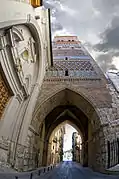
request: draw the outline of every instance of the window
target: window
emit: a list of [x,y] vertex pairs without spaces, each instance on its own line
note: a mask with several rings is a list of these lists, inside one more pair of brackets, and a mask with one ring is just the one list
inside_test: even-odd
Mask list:
[[68,74],[68,70],[65,70],[65,76],[70,76]]

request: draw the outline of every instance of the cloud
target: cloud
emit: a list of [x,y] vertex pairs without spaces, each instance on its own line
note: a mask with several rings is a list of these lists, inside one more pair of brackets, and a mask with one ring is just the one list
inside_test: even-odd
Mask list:
[[119,8],[119,1],[117,0],[93,0],[93,4],[96,9],[102,13],[100,14],[105,14],[111,16],[109,15],[115,14],[116,10],[117,12]]
[[111,69],[116,69],[115,65],[113,63],[112,65],[113,57],[109,54],[103,54],[99,55],[96,59],[96,60],[98,64],[102,70],[104,72],[105,72]]
[[52,32],[63,30],[63,26],[58,22],[54,22],[53,24],[52,22]]
[[59,31],[63,29],[63,27],[56,17],[57,17],[58,13],[59,15],[62,10],[61,9],[61,5],[60,0],[53,0],[55,1],[51,0],[45,0],[43,4],[46,9],[49,8],[51,9],[51,23],[52,33],[57,32],[55,31]]
[[[73,34],[76,34],[81,37],[81,39],[87,40],[86,39],[88,35],[90,30],[90,33],[93,33],[93,28],[94,30],[93,24],[94,24],[93,20],[96,22],[94,23],[98,22],[98,21],[94,19],[95,12],[94,10],[91,1],[93,0],[90,0],[82,2],[82,0],[75,0],[75,4],[72,0],[63,1],[65,0],[45,0],[44,2],[44,6],[48,8],[51,8],[52,13],[52,17],[55,17],[58,23],[63,26],[63,28],[68,30],[69,31]],[[90,16],[90,21],[89,19]],[[96,27],[98,26],[97,24]]]
[[107,29],[101,34],[100,33],[101,42],[98,44],[97,44],[94,46],[97,50],[105,52],[109,51],[118,50],[119,48],[119,16],[117,17],[118,16],[114,17]]
[[54,5],[48,1],[44,1],[43,4],[46,9],[50,8],[51,9],[55,8],[55,5]]
[[[75,0],[75,4],[73,0],[44,0],[44,6],[51,9],[52,11],[52,16],[56,18],[58,24],[59,24],[64,28],[71,32],[72,33],[76,34],[82,39],[85,41],[87,40],[91,40],[95,39],[95,37],[99,35],[99,33],[103,32],[112,17],[113,17],[112,13],[118,13],[119,11],[119,0],[83,0],[85,1],[79,0]],[[91,35],[92,37],[92,39],[88,39],[90,38]],[[94,35],[94,39],[93,37]]]
[[[79,0],[75,0],[75,4],[73,0],[44,0],[44,6],[51,9],[52,13],[52,30],[53,34],[57,34],[56,33],[60,34],[60,32],[68,32],[73,35],[77,35],[81,41],[87,42],[91,45],[88,46],[89,52],[95,51],[96,54],[99,50],[102,53],[102,52],[106,52],[105,54],[100,54],[97,60],[99,64],[104,64],[104,60],[106,64],[107,63],[107,68],[106,65],[105,64],[105,69],[108,68],[109,67],[109,63],[112,64],[114,55],[118,57],[119,53],[119,24],[118,26],[119,18],[119,0],[83,0],[85,1]],[[109,61],[104,58],[108,56],[109,60]],[[97,44],[95,45],[92,44]]]

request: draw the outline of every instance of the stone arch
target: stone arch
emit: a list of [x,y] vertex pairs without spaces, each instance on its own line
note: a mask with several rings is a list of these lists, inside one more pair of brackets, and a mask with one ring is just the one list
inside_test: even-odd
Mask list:
[[34,108],[33,118],[37,118],[36,117],[38,114],[39,109],[41,106],[42,105],[49,100],[54,96],[63,91],[68,90],[69,90],[83,97],[81,98],[84,98],[84,100],[91,104],[91,105],[95,110],[98,115],[98,110],[96,109],[97,107],[95,103],[93,102],[91,97],[93,96],[88,95],[85,93],[84,93],[76,88],[70,87],[72,86],[68,87],[64,86],[62,87],[58,86],[58,87],[52,89],[52,91],[49,87],[49,90],[46,92],[41,91],[38,101],[37,101],[35,109]]
[[[67,124],[71,126],[75,129],[76,129],[76,130],[79,134],[82,138],[82,135],[80,129],[76,126],[78,125],[76,125],[72,122],[68,120],[65,121],[61,123],[61,125],[66,124]],[[54,128],[57,129],[57,128],[58,127]]]
[[[76,121],[79,119],[78,118],[78,117],[73,114],[74,113],[69,110],[71,109],[67,110],[67,106],[65,111],[65,109],[64,108],[63,112],[61,112],[58,116],[56,120],[57,120],[55,124],[52,123],[51,126],[48,127],[48,131],[46,128],[47,131],[46,132],[45,138],[46,136],[46,140],[49,140],[50,136],[52,132],[53,131],[61,124],[64,122],[65,124],[66,122],[67,120],[69,125],[70,123],[70,125],[75,127],[80,134],[83,140],[84,135],[83,137],[84,132],[83,127],[80,121],[79,122],[78,126]],[[64,117],[66,116],[69,117],[69,121],[67,117],[65,121],[65,117],[63,120],[60,118]],[[61,107],[59,106],[55,108],[56,110],[54,111],[56,111],[58,107]],[[47,124],[47,119],[45,119],[46,121]],[[75,109],[75,106],[71,106],[74,107]],[[74,119],[75,121],[73,121]]]
[[[103,161],[103,156],[104,158],[106,148],[105,147],[105,133],[102,126],[102,122],[100,118],[99,112],[97,112],[97,108],[95,106],[91,101],[90,103],[90,98],[88,99],[85,95],[78,92],[77,91],[66,88],[58,90],[53,93],[50,96],[48,92],[49,97],[46,96],[44,100],[42,98],[42,102],[38,100],[38,104],[36,105],[36,109],[34,112],[34,118],[36,115],[38,119],[39,117],[40,122],[45,120],[45,131],[50,130],[50,128],[47,129],[48,120],[47,120],[49,115],[50,117],[48,118],[53,120],[59,116],[64,109],[63,108],[67,109],[70,108],[77,116],[77,118],[81,118],[77,115],[81,114],[81,115],[84,120],[84,117],[86,122],[87,120],[87,129],[86,127],[87,134],[84,134],[88,136],[89,137],[85,138],[84,144],[88,145],[89,151],[86,147],[85,151],[86,150],[88,154],[88,166],[90,166],[98,170],[101,166],[103,169],[106,165],[106,163],[107,162]],[[46,150],[47,146],[45,143],[44,155],[46,155]],[[45,139],[48,140],[47,136],[46,131],[45,135]],[[59,108],[59,112],[55,109]],[[43,162],[47,160],[43,158]],[[52,118],[55,113],[54,119]],[[52,120],[51,127],[53,123],[53,121]],[[90,134],[88,133],[90,130]],[[52,111],[54,110],[55,112]]]
[[[51,152],[52,148],[52,144],[53,146],[52,140],[54,136],[54,135],[60,128],[61,130],[63,126],[64,128],[66,123],[67,124],[73,127],[81,138],[81,145],[82,143],[83,136],[82,133],[79,128],[78,126],[77,128],[77,125],[73,123],[73,122],[69,120],[66,120],[62,122],[55,127],[53,131],[52,129],[52,133],[50,130],[49,140],[48,138],[48,143],[47,158],[47,164],[48,166],[51,162],[52,161],[48,160],[52,158],[52,150]],[[79,163],[79,159],[82,165],[83,164],[82,157],[82,153],[83,155],[82,150],[81,148],[79,155],[77,163],[78,161]],[[62,158],[63,160],[63,156],[62,154]],[[64,131],[65,131],[65,130],[63,127]]]
[[[84,101],[88,104],[91,104],[90,105],[91,108],[90,109],[86,111],[86,109],[84,109],[85,111],[84,113],[88,115],[89,111],[90,111],[90,112],[94,110],[97,117],[98,116],[100,119],[100,121],[103,126],[102,119],[101,121],[102,116],[99,109],[98,109],[96,105],[92,99],[90,95],[88,97],[87,94],[82,92],[83,91],[79,91],[79,90],[72,87],[65,87],[67,86],[62,87],[58,86],[58,88],[49,89],[49,91],[41,91],[40,95],[37,101],[36,105],[34,109],[33,118],[36,119],[38,115],[39,117],[39,111],[41,115],[40,109],[43,108],[45,109],[45,114],[47,115],[50,111],[52,109],[46,109],[46,108],[42,106],[45,105],[49,106],[48,104],[50,100],[56,100],[52,98],[57,98],[57,97],[60,93],[64,96],[66,95],[61,93],[64,93],[62,92],[69,91],[76,94],[77,95],[79,95],[82,99]],[[54,108],[59,105],[60,105],[60,103],[56,104],[57,103],[53,103],[54,106],[52,107]],[[40,117],[40,120],[43,120],[45,119],[45,115],[42,115],[42,119]],[[63,105],[66,101],[66,99],[64,103],[62,99]],[[51,105],[50,105],[51,107],[53,106]],[[59,102],[61,101],[60,99]],[[86,105],[88,106],[90,106],[88,105]],[[68,104],[68,101],[67,102]],[[44,111],[43,112],[44,114]]]
[[12,38],[14,38],[10,40],[13,42],[13,40],[17,41],[17,42],[25,40],[24,39],[24,38],[21,32],[22,31],[18,31],[20,30],[16,28],[18,27],[13,26],[10,30],[10,34],[11,32],[13,34]]

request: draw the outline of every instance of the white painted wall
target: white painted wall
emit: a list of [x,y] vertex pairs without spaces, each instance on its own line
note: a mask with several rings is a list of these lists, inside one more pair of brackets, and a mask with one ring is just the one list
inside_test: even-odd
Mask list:
[[[15,141],[24,145],[27,137],[29,127],[32,119],[32,115],[36,104],[37,98],[38,98],[45,73],[46,64],[50,63],[49,37],[48,22],[48,16],[47,11],[41,9],[40,7],[38,11],[40,18],[39,23],[35,18],[36,14],[33,7],[29,4],[20,2],[20,1],[5,0],[1,2],[0,11],[0,35],[5,36],[4,33],[5,30],[14,26],[23,32],[24,40],[17,44],[16,48],[19,54],[22,50],[28,46],[28,41],[29,37],[33,37],[37,43],[37,47],[38,47],[36,63],[28,63],[22,60],[23,72],[23,83],[26,76],[31,75],[31,82],[32,89],[26,99],[25,99],[22,91],[24,86],[20,79],[17,71],[14,62],[15,58],[11,58],[9,54],[7,53],[6,42],[0,51],[0,62],[8,83],[13,93],[13,97],[12,98],[7,106],[1,121],[0,122],[0,139],[3,138],[8,139]],[[10,42],[9,47],[12,51],[14,47],[10,47]],[[0,36],[0,42],[3,37]],[[3,142],[4,144],[4,139]]]
[[15,1],[5,0],[1,2],[0,7],[0,29],[3,25],[5,28],[6,23],[10,22],[8,23],[10,24],[14,24],[14,21],[21,19],[22,21],[22,19],[26,19],[27,15],[30,14],[34,17],[35,13],[33,7],[31,5]]

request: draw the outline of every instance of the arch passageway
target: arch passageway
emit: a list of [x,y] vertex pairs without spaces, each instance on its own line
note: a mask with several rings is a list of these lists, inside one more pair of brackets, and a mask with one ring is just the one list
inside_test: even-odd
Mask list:
[[[47,146],[50,146],[50,142],[52,141],[49,141],[50,140],[50,136],[52,132],[57,126],[62,125],[63,122],[68,121],[69,121],[70,124],[75,126],[77,127],[80,134],[83,140],[83,164],[87,166],[88,164],[88,157],[87,155],[88,151],[88,147],[86,143],[88,140],[88,120],[84,113],[79,109],[75,106],[71,105],[61,105],[63,106],[59,106],[52,110],[48,115],[45,120],[46,126],[45,130],[45,135],[48,142],[45,147],[46,147],[46,152],[47,152],[45,156],[43,161],[44,161],[48,164],[50,164],[50,161],[48,161],[49,152],[47,149],[51,149]],[[84,146],[85,144],[85,148]],[[46,155],[46,159],[45,157]]]
[[[50,163],[55,164],[64,161],[74,161],[79,163],[83,163],[82,158],[83,160],[82,142],[82,134],[80,130],[71,120],[70,116],[67,115],[67,116],[63,116],[63,122],[58,125],[52,132],[49,138],[48,143],[47,163],[47,165],[52,164]],[[68,120],[67,121],[65,117],[68,117],[66,118],[70,120]]]
[[[45,165],[50,164],[50,161],[48,157],[49,155],[49,143],[50,137],[53,131],[59,125],[65,121],[68,120],[71,124],[72,125],[76,126],[79,131],[82,138],[82,161],[81,161],[83,166],[90,166],[95,169],[99,168],[101,166],[106,164],[102,162],[102,156],[105,155],[101,152],[100,147],[101,146],[103,147],[103,151],[105,151],[105,140],[104,133],[102,128],[100,128],[101,124],[101,121],[97,113],[95,108],[91,102],[82,95],[72,90],[66,88],[54,94],[47,99],[45,99],[41,107],[38,103],[36,108],[37,116],[40,116],[40,113],[44,114],[44,119],[42,119],[42,124],[44,124],[44,143],[42,153],[42,164]],[[99,134],[101,133],[102,135]]]

